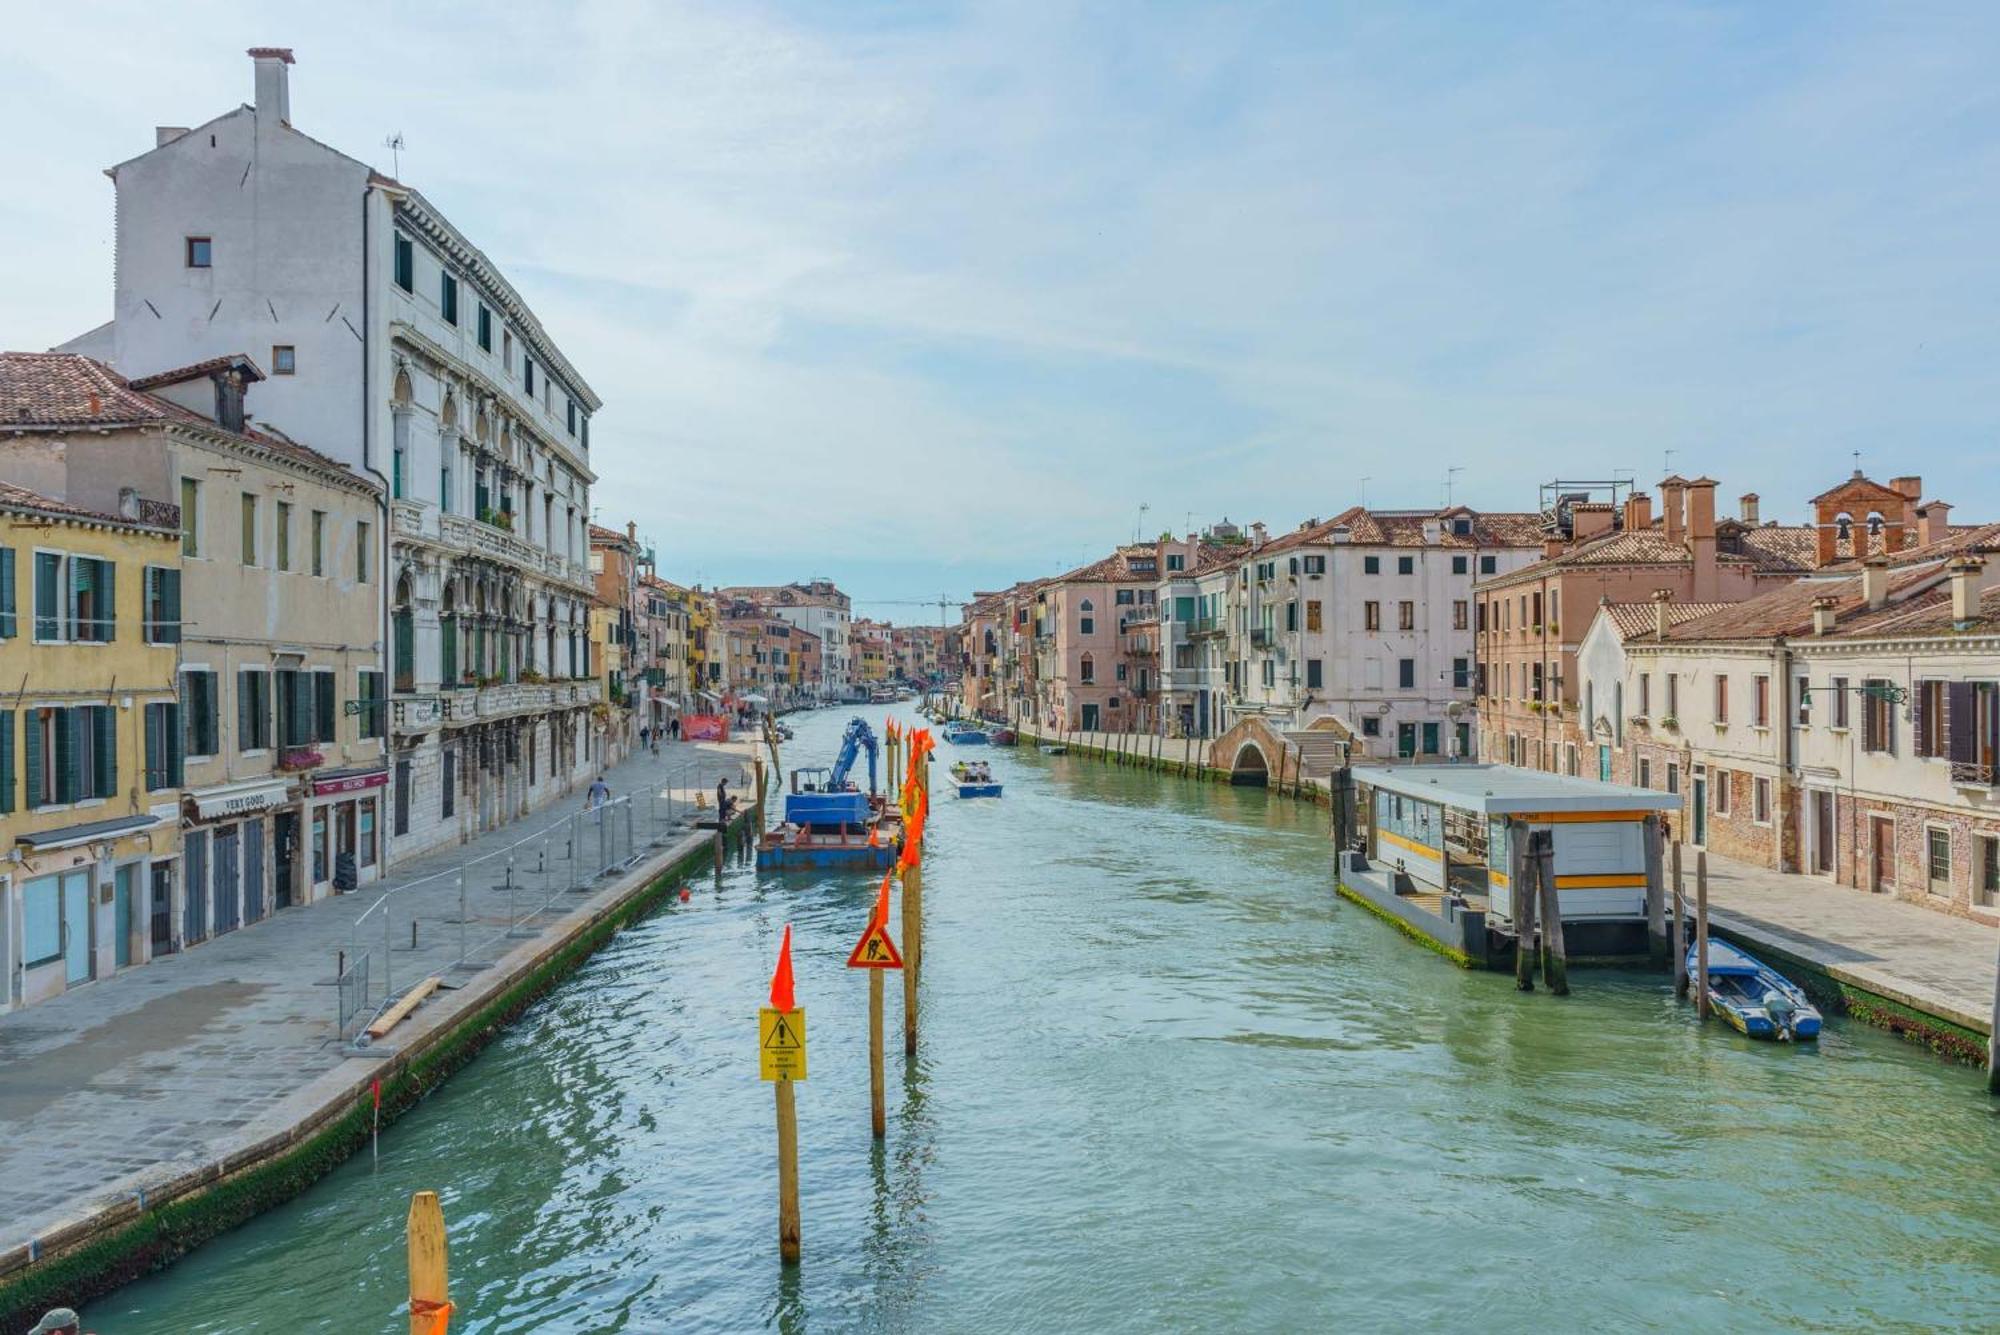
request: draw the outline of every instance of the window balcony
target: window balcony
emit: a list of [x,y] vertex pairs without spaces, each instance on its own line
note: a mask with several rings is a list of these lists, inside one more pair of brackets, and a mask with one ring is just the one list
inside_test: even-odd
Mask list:
[[1250,634],[1250,642],[1254,648],[1265,649],[1273,648],[1277,641],[1277,632],[1271,627],[1258,626],[1251,629]]

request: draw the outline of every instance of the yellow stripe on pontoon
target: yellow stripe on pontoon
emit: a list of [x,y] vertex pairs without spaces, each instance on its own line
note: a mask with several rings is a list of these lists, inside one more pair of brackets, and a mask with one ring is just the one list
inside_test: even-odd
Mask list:
[[1603,874],[1585,874],[1557,875],[1556,880],[1558,888],[1645,887],[1648,878],[1642,873],[1607,873]]
[[1379,838],[1388,840],[1409,850],[1427,857],[1438,857],[1438,849],[1428,846],[1386,830],[1378,831]]

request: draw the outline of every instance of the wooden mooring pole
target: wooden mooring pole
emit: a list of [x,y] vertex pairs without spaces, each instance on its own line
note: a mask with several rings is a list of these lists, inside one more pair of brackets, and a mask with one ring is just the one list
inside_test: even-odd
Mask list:
[[1987,1086],[1989,1094],[2000,1095],[2000,950],[1996,950],[1996,980],[1988,1047],[1988,1073]]
[[1705,849],[1696,851],[1696,976],[1695,981],[1697,1016],[1704,1019],[1709,1015],[1708,959],[1708,879]]
[[1566,948],[1558,890],[1553,865],[1553,834],[1544,830],[1530,834],[1531,858],[1535,865],[1539,893],[1544,980],[1553,995],[1566,997],[1569,993],[1567,981]]
[[1516,940],[1516,990],[1533,992],[1536,960],[1536,915],[1539,896],[1532,859],[1525,845],[1525,827],[1510,822],[1507,828],[1510,840],[1509,854],[1510,884]]
[[429,1335],[444,1331],[453,1309],[448,1296],[448,1247],[445,1223],[437,1193],[426,1190],[413,1194],[406,1221],[410,1335]]
[[794,1083],[788,1079],[775,1082],[775,1105],[778,1146],[779,1244],[781,1263],[797,1264],[801,1257],[801,1222],[799,1205],[797,1127]]
[[1686,904],[1681,843],[1671,844],[1671,878],[1672,920],[1671,928],[1672,972],[1676,999],[1686,998],[1688,989],[1688,977],[1686,967]]
[[778,1157],[778,1227],[781,1263],[797,1265],[801,1254],[801,1226],[798,1189],[798,1161],[795,1083],[807,1077],[806,1029],[804,1011],[796,1002],[791,950],[791,925],[786,924],[770,989],[769,1004],[760,1010],[758,1031],[760,1078],[773,1084]]
[[882,970],[871,970],[869,974],[869,1050],[871,1089],[871,1124],[873,1136],[878,1140],[885,1139],[886,1131],[885,1071],[885,1036],[884,1029],[885,989]]

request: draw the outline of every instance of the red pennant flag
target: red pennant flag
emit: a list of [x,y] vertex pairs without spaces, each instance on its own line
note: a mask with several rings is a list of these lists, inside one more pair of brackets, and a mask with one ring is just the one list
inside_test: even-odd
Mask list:
[[783,1012],[796,1009],[791,948],[791,926],[788,922],[785,928],[776,967],[772,979],[770,993],[770,1006]]
[[371,1082],[374,1109],[379,1111],[381,1100],[381,1082],[379,1077]]
[[893,869],[884,875],[878,890],[878,895],[873,915],[873,923],[878,926],[886,926],[889,917],[890,899],[890,885],[895,873]]

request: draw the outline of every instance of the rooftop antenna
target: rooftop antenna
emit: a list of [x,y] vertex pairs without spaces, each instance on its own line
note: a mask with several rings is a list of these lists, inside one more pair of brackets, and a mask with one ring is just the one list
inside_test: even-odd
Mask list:
[[1372,479],[1372,475],[1365,476],[1360,479],[1361,491],[1361,508],[1366,509],[1368,505],[1368,501],[1367,492],[1368,484]]
[[1146,516],[1151,508],[1148,502],[1141,502],[1139,506],[1137,524],[1135,528],[1133,540],[1135,544],[1143,540],[1146,521]]
[[1670,448],[1663,451],[1664,476],[1673,476],[1672,460],[1677,451]]
[[1456,474],[1465,470],[1463,466],[1453,466],[1446,470],[1444,493],[1444,505],[1447,509],[1451,508],[1454,483]]
[[392,151],[392,160],[394,164],[392,175],[400,179],[400,154],[405,146],[405,139],[403,133],[399,130],[386,137],[382,143]]

